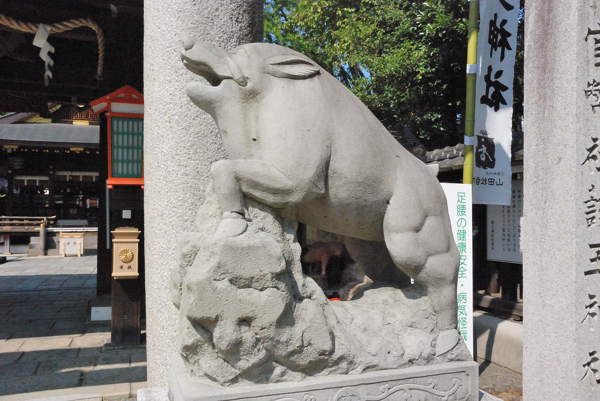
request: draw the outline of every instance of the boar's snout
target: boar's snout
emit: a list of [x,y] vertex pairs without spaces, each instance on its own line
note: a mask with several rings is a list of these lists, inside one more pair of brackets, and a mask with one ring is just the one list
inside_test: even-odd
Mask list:
[[242,73],[238,65],[232,58],[230,53],[223,49],[216,47],[209,43],[195,40],[189,37],[185,37],[182,41],[182,45],[181,58],[186,68],[195,73],[202,76],[206,79],[214,86],[218,86],[223,79],[232,79],[241,86],[247,86],[247,79]]
[[192,37],[187,36],[182,39],[182,46],[185,52],[193,48],[195,41]]

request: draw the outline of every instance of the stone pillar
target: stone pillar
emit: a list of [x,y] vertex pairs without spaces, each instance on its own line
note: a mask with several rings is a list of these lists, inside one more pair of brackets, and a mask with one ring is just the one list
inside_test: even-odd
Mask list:
[[192,229],[196,212],[203,201],[204,190],[207,185],[210,165],[216,160],[226,157],[216,126],[210,117],[191,104],[184,91],[186,83],[199,78],[185,69],[180,59],[181,39],[185,36],[197,37],[227,49],[253,41],[262,41],[262,0],[146,0],[144,6],[144,96],[145,100],[144,143],[146,276],[148,384],[153,387],[167,384],[167,355],[175,351],[176,310],[171,303],[168,291],[170,273],[176,262],[175,247],[181,232]]
[[526,8],[525,37],[525,132],[524,213],[522,244],[524,257],[524,345],[523,368],[524,399],[528,401],[565,400],[598,400],[600,388],[600,323],[598,319],[600,296],[600,201],[600,90],[600,52],[594,49],[600,42],[600,17],[599,2],[590,0],[528,0]]

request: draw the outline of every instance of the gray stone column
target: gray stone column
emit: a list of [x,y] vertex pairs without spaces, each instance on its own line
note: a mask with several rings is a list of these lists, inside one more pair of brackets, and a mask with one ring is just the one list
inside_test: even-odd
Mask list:
[[600,41],[600,14],[597,0],[528,0],[526,5],[525,42],[525,131],[524,214],[522,244],[524,256],[524,348],[523,365],[524,399],[528,401],[567,400],[598,400],[600,392],[600,323],[598,319],[600,296],[600,273],[598,261],[600,246],[600,145],[596,142],[600,136],[600,88],[594,84],[600,80],[600,54],[594,49]]
[[145,237],[148,380],[149,386],[165,385],[167,376],[167,356],[175,350],[176,311],[171,303],[168,291],[168,279],[176,261],[175,247],[181,232],[192,229],[196,212],[203,201],[203,193],[208,181],[209,168],[214,161],[226,157],[215,125],[209,116],[195,107],[186,96],[184,89],[187,82],[199,78],[184,68],[179,55],[181,40],[185,35],[203,39],[223,48],[230,49],[244,43],[262,41],[262,0],[146,0],[144,8],[144,86],[145,108],[144,141],[145,206]]

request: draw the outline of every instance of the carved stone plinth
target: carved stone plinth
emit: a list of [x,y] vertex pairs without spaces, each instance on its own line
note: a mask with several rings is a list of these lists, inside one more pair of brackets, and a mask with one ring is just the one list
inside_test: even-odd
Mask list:
[[403,369],[378,371],[355,375],[332,375],[324,377],[308,378],[299,382],[274,383],[257,385],[226,387],[209,382],[194,381],[188,375],[180,355],[175,354],[170,357],[169,384],[169,401],[227,401],[231,400],[282,401],[357,401],[394,400],[408,397],[412,401],[440,401],[444,400],[467,401],[478,401],[478,365],[473,361],[460,362],[451,362],[430,366],[415,366]]

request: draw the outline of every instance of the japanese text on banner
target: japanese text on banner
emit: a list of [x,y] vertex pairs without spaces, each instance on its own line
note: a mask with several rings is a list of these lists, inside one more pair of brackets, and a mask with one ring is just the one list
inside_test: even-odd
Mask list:
[[518,20],[518,0],[480,0],[480,30],[478,52],[480,69],[477,81],[475,124],[475,132],[476,142],[474,152],[473,193],[473,203],[480,204],[511,205],[511,155],[513,86]]
[[472,237],[472,210],[471,185],[465,184],[458,184],[442,183],[442,187],[446,195],[454,240],[455,240],[460,256],[457,283],[457,329],[465,342],[472,355],[474,351],[473,346],[474,341],[473,334],[473,288],[472,284],[473,278],[473,273],[472,258],[473,252],[472,248],[473,244]]

